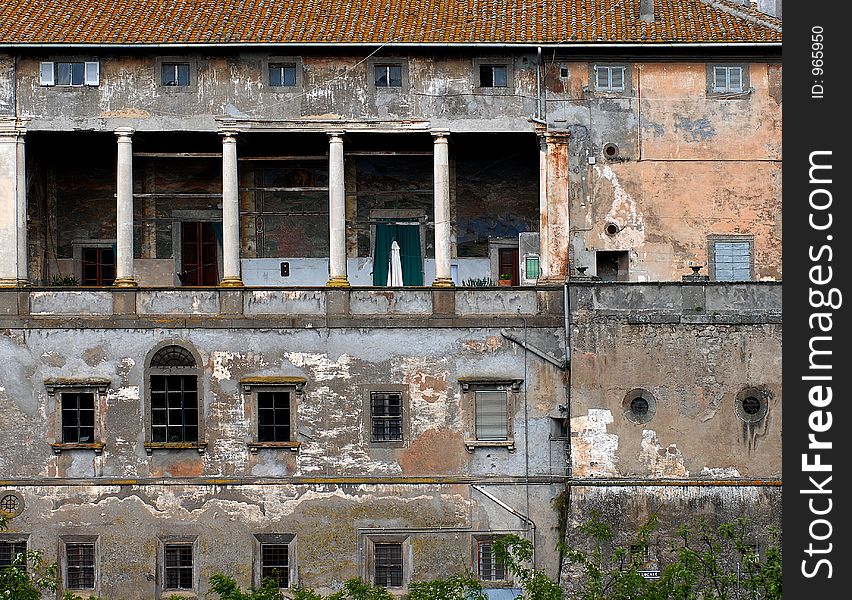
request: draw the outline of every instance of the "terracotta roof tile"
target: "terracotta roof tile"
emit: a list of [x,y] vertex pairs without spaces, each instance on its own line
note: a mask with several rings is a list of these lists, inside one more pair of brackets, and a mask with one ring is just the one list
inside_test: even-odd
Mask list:
[[639,0],[75,0],[4,0],[0,6],[0,44],[213,44],[394,43],[505,44],[596,43],[780,43],[782,21],[728,0],[655,0],[655,20],[649,24],[639,19]]

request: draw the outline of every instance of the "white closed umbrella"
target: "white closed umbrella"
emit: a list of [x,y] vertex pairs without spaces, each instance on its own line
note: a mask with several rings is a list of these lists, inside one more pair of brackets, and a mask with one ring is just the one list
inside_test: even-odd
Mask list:
[[403,279],[400,252],[400,248],[395,238],[392,242],[389,258],[389,266],[388,271],[387,286],[403,286]]

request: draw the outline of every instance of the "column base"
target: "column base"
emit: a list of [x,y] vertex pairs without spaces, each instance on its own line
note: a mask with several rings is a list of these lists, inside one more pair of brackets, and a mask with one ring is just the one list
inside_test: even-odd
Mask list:
[[332,276],[326,284],[326,287],[343,288],[347,288],[351,286],[346,276]]
[[2,278],[0,281],[0,287],[5,288],[18,288],[29,287],[31,283],[27,280],[23,279]]
[[220,282],[219,287],[232,288],[239,288],[244,287],[244,283],[240,277],[226,277]]
[[130,277],[126,278],[116,278],[112,286],[117,287],[130,288],[134,287],[138,287],[138,285],[134,278]]
[[432,287],[443,288],[451,288],[456,286],[452,278],[436,278],[432,284]]
[[568,278],[563,276],[559,277],[551,277],[539,278],[536,282],[537,285],[562,285],[568,282]]

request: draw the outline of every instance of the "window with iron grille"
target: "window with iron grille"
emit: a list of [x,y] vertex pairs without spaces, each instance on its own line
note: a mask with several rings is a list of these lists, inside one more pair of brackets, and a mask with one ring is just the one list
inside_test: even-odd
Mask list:
[[286,442],[291,440],[291,393],[287,391],[259,391],[257,395],[258,417],[258,432],[257,441],[262,442]]
[[496,558],[492,540],[481,540],[477,542],[477,562],[479,579],[483,581],[502,581],[506,579],[505,574],[505,567],[504,563]]
[[740,66],[713,66],[713,92],[723,93],[730,92],[743,92],[743,68]]
[[193,579],[193,546],[189,543],[183,543],[181,544],[165,544],[163,549],[164,563],[164,589],[169,590],[190,590],[194,588]]
[[176,87],[186,87],[190,85],[190,64],[183,62],[162,62],[162,85]]
[[95,442],[94,436],[95,394],[90,392],[63,392],[61,395],[62,443],[71,443],[90,444]]
[[282,588],[289,588],[289,544],[283,543],[261,543],[261,577],[262,581],[270,579],[276,583],[277,587]]
[[273,87],[292,87],[297,85],[296,77],[297,69],[296,64],[288,63],[271,63],[268,65],[269,85]]
[[509,435],[508,428],[508,404],[506,391],[500,390],[476,390],[475,395],[475,427],[477,440],[507,440]]
[[402,587],[403,583],[403,543],[373,543],[373,549],[374,583],[384,587]]
[[81,281],[82,285],[103,286],[113,285],[115,278],[115,254],[112,248],[100,247],[85,247],[81,249],[82,265]]
[[508,66],[501,64],[481,64],[479,67],[479,87],[508,87]]
[[198,441],[198,402],[197,375],[151,375],[151,399],[152,441],[177,443]]
[[375,85],[377,88],[402,87],[402,66],[398,64],[376,64],[374,67]]
[[0,540],[0,571],[9,566],[13,563],[18,555],[25,555],[27,551],[27,541],[19,540],[6,541]]
[[67,542],[64,544],[65,550],[65,588],[72,590],[78,590],[95,589],[95,542]]
[[753,238],[749,236],[721,236],[709,238],[708,243],[709,251],[710,271],[712,278],[716,281],[750,281],[753,277]]
[[402,392],[371,392],[370,397],[371,425],[371,441],[379,442],[403,441],[403,397]]
[[619,65],[594,65],[594,85],[596,91],[613,92],[621,92],[625,91],[626,67]]

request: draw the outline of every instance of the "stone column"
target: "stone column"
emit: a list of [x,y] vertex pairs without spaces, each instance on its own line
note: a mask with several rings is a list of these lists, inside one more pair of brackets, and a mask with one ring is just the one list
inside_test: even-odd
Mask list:
[[117,221],[116,238],[116,277],[114,285],[120,287],[135,287],[137,284],[135,280],[133,266],[133,207],[132,136],[135,131],[131,128],[117,128],[115,132],[117,139],[118,152],[117,165],[117,191],[116,195],[117,203],[116,217]]
[[223,226],[222,238],[223,254],[223,278],[219,286],[226,287],[243,287],[241,276],[240,257],[239,189],[238,184],[238,170],[236,140],[237,133],[233,131],[222,131],[223,154],[222,171],[223,190],[222,194]]
[[568,257],[570,237],[569,220],[569,173],[568,132],[545,132],[540,135],[540,272],[539,283],[551,284],[564,283],[568,275]]
[[432,286],[437,287],[454,287],[451,271],[451,237],[450,202],[448,131],[433,131],[434,145],[434,208],[435,230],[435,261],[436,275]]
[[0,123],[0,287],[16,287],[26,285],[27,281],[26,262],[27,242],[26,237],[26,210],[25,177],[23,157],[25,131],[13,121],[9,123]]
[[345,220],[345,188],[343,142],[343,132],[339,131],[328,132],[329,138],[329,232],[330,236],[329,253],[329,279],[326,285],[330,287],[348,287],[346,243]]

